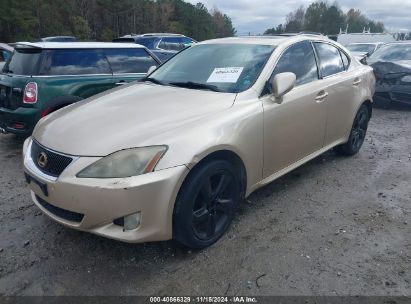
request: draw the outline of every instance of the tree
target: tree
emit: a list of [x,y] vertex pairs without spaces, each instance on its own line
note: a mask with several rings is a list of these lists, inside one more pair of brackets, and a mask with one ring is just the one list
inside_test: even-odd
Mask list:
[[230,18],[216,8],[210,13],[202,3],[194,5],[181,0],[49,0],[0,0],[0,41],[4,42],[27,41],[32,41],[44,36],[73,35],[82,40],[95,40],[110,41],[115,37],[126,34],[134,33],[161,32],[172,32],[184,34],[198,40],[234,35],[235,31]]
[[310,4],[306,10],[302,7],[290,13],[286,16],[286,22],[284,27],[280,25],[275,28],[267,29],[264,34],[273,34],[285,32],[295,32],[306,31],[317,32],[329,35],[333,35],[338,34],[340,29],[348,27],[349,32],[361,32],[365,29],[369,30],[374,33],[379,32],[383,32],[385,29],[383,23],[369,19],[358,10],[354,9],[350,9],[346,14],[340,9],[338,3],[336,2],[330,5],[325,1],[317,1]]
[[305,15],[305,10],[303,6],[301,6],[293,12],[289,13],[286,18],[285,31],[286,32],[300,32],[303,30]]
[[284,33],[285,30],[282,24],[278,24],[280,25],[277,25],[277,27],[269,29],[267,29],[264,33],[264,35],[267,35],[280,34]]
[[309,5],[309,6],[306,11],[305,15],[304,30],[308,31],[319,32],[323,32],[325,28],[324,20],[324,16],[325,16],[328,9],[326,2],[320,1],[319,2],[315,2]]

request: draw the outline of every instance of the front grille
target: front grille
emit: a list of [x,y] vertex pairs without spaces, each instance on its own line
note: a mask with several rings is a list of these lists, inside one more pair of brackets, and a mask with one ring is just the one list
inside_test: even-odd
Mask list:
[[[73,160],[73,158],[56,153],[45,148],[39,144],[34,140],[33,140],[31,148],[31,157],[36,167],[41,171],[46,174],[54,177],[58,177],[67,167]],[[43,168],[39,164],[39,157],[43,152],[46,157],[45,163],[43,157]]]
[[42,199],[40,197],[36,196],[36,200],[48,211],[58,217],[68,221],[79,223],[81,222],[84,216],[84,214],[79,213],[63,209],[50,204]]

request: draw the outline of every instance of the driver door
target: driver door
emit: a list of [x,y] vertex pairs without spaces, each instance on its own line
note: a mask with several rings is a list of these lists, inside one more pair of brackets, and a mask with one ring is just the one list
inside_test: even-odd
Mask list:
[[290,92],[283,96],[281,104],[276,101],[270,92],[261,98],[264,110],[264,160],[263,177],[266,178],[284,169],[298,161],[322,148],[326,129],[327,105],[327,93],[319,77],[315,54],[312,45],[308,40],[291,46],[281,56],[273,72],[271,80],[277,73],[292,72],[297,75],[296,86]]

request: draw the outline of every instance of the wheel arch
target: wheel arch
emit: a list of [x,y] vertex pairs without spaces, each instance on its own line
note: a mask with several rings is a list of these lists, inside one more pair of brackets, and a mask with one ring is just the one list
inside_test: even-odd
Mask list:
[[[363,105],[367,106],[367,108],[369,112],[369,117],[371,120],[372,114],[373,109],[371,100],[368,99],[364,101],[361,105]],[[357,111],[359,110],[358,108]]]
[[204,153],[188,166],[190,168],[190,172],[185,177],[181,187],[183,187],[185,182],[196,169],[203,164],[213,160],[224,160],[232,164],[238,171],[240,175],[241,187],[241,198],[244,198],[246,193],[247,187],[247,170],[245,165],[242,159],[239,154],[234,151],[230,149],[225,148],[221,148],[221,149],[210,151]]

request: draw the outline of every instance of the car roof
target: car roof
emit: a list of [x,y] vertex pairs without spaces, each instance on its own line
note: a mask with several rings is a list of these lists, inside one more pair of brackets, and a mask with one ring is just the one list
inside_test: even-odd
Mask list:
[[347,44],[350,45],[355,45],[359,44],[364,45],[364,44],[368,45],[367,44],[371,45],[384,44],[386,43],[382,42],[354,42],[352,43]]
[[132,34],[134,33],[130,34],[115,38],[115,39],[128,38],[136,39],[143,38],[157,38],[174,37],[188,37],[186,36],[181,34],[163,33],[155,33],[137,34]]
[[143,46],[138,44],[132,43],[124,43],[98,42],[37,42],[33,43],[29,42],[17,42],[12,45],[16,48],[30,48],[53,49],[90,49],[113,48],[146,48]]
[[49,36],[47,37],[43,37],[40,39],[46,39],[61,38],[71,38],[75,39],[75,37],[73,36]]
[[392,45],[396,44],[400,45],[404,44],[408,45],[406,44],[411,44],[411,41],[398,41],[394,42],[387,43],[384,45]]
[[249,44],[270,45],[277,46],[284,43],[293,43],[306,40],[319,40],[331,42],[335,43],[336,42],[323,35],[307,34],[287,34],[285,35],[259,36],[245,36],[235,37],[223,38],[208,40],[198,43],[198,45],[205,44],[226,44],[224,43],[233,44]]
[[11,52],[15,49],[13,47],[9,45],[4,43],[0,43],[0,48],[7,50]]

